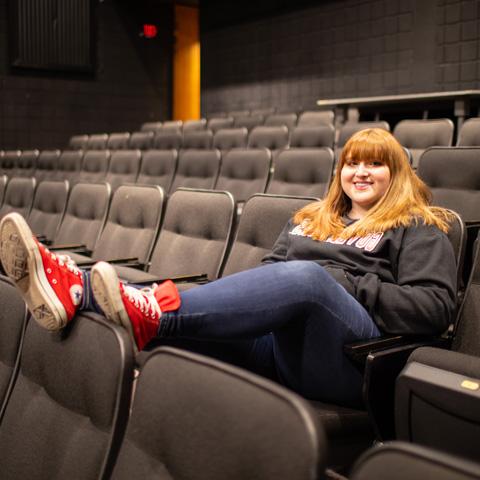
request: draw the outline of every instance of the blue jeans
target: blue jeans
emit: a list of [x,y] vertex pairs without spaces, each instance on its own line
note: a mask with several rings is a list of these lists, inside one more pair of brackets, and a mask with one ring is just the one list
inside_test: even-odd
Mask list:
[[380,331],[362,305],[341,286],[323,267],[312,261],[292,261],[271,264],[231,275],[181,293],[182,304],[179,310],[162,314],[157,343],[181,346],[220,358],[274,378],[307,398],[350,405],[361,405],[362,375],[343,353],[343,344],[380,335]]

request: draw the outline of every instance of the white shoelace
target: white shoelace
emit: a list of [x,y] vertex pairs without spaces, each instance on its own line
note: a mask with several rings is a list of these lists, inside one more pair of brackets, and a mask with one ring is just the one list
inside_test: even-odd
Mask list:
[[129,286],[123,285],[124,291],[131,303],[135,304],[135,307],[139,308],[142,313],[147,315],[154,319],[158,319],[161,315],[161,311],[157,301],[154,296],[152,288],[137,289]]
[[60,267],[66,266],[67,269],[71,272],[78,276],[79,275],[81,274],[81,271],[73,259],[69,256],[64,254],[62,255],[57,255],[53,253],[50,252],[52,260],[56,261]]

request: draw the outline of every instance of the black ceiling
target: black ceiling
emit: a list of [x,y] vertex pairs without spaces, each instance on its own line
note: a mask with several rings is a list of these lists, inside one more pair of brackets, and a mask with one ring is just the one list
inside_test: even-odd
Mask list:
[[320,4],[339,2],[341,0],[257,0],[254,2],[240,2],[232,0],[199,0],[201,23],[201,27],[203,31],[207,31],[211,29],[222,28],[227,26],[267,17],[275,15],[279,15],[293,11]]

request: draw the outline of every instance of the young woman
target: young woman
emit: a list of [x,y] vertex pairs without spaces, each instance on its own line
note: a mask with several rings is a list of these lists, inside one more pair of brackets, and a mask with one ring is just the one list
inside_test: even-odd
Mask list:
[[205,352],[222,341],[232,345],[231,357],[236,355],[235,345],[242,345],[243,363],[256,372],[264,372],[308,398],[354,405],[361,403],[361,374],[343,354],[343,344],[388,333],[409,334],[433,334],[442,332],[453,319],[455,309],[456,269],[453,251],[446,235],[449,217],[445,210],[429,206],[429,191],[412,170],[402,148],[391,134],[379,129],[370,129],[356,133],[344,147],[329,193],[323,201],[310,204],[295,214],[260,267],[226,277],[181,293],[170,281],[146,291],[120,283],[113,268],[105,262],[98,263],[89,274],[80,270],[71,260],[51,253],[34,239],[24,220],[15,213],[5,217],[0,224],[1,258],[5,270],[21,291],[34,318],[43,326],[52,330],[61,328],[81,309],[102,311],[107,318],[127,328],[140,350],[152,339],[166,342],[178,339],[188,342],[203,342]]

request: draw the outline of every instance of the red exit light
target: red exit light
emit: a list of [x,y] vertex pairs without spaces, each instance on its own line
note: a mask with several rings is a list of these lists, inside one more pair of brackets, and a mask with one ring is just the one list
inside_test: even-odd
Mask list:
[[155,38],[157,35],[157,28],[155,25],[151,24],[144,24],[143,27],[143,33],[146,38]]

